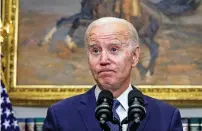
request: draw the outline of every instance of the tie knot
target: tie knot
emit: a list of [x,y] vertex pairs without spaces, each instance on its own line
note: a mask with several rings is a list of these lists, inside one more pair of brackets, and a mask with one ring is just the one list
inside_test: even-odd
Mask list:
[[120,104],[121,103],[117,100],[114,100],[113,103],[113,110],[116,110]]

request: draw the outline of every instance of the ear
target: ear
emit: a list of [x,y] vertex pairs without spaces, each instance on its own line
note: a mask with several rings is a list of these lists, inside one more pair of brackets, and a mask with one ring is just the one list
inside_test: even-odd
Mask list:
[[140,50],[139,46],[137,46],[133,51],[133,60],[132,67],[136,67],[136,66],[138,63],[139,62]]

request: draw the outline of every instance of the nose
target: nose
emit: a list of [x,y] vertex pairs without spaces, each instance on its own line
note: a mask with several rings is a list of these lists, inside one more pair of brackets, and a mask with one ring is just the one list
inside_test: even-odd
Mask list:
[[104,51],[101,53],[100,60],[100,65],[103,66],[110,64],[109,55],[106,51]]

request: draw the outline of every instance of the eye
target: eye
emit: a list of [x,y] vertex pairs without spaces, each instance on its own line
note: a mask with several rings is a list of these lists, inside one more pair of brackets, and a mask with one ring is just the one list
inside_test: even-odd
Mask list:
[[113,53],[117,53],[119,50],[119,48],[114,46],[110,48],[110,52]]
[[117,50],[117,48],[113,47],[111,49],[112,52],[116,52]]
[[109,49],[110,53],[116,53],[120,50],[121,46],[121,41],[120,41],[116,39],[111,41],[110,42]]
[[94,50],[93,48],[93,53],[98,53],[99,51],[99,50],[95,48]]
[[92,48],[91,51],[92,54],[97,55],[101,52],[99,48]]

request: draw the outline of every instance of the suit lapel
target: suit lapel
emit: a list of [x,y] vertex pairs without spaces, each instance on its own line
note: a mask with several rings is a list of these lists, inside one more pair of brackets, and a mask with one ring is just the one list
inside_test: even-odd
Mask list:
[[93,88],[89,90],[86,94],[83,95],[83,97],[80,102],[81,106],[80,105],[79,111],[83,120],[84,124],[85,122],[85,126],[87,130],[88,131],[101,131],[101,128],[100,128],[98,120],[95,117],[95,112],[96,104],[96,100],[94,92],[95,86]]

